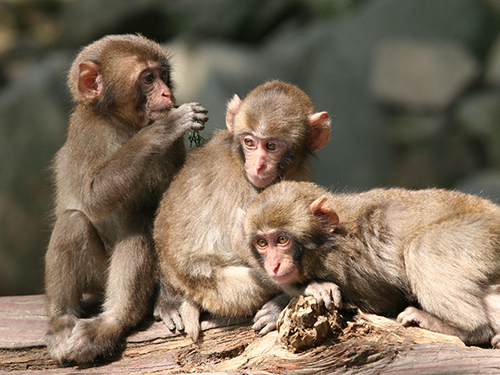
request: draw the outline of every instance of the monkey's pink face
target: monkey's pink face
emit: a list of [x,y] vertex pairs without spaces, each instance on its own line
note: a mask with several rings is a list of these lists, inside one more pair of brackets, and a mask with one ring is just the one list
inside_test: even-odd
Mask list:
[[263,260],[264,268],[270,277],[277,283],[282,284],[286,284],[300,281],[300,274],[293,260],[294,240],[288,235],[276,230],[265,231],[258,233],[253,240],[252,244],[257,251],[261,256]]
[[245,134],[240,137],[240,141],[245,157],[245,169],[248,180],[255,186],[259,188],[263,188],[274,182],[278,176],[278,165],[287,149],[286,144],[276,139],[262,138],[252,134]]
[[141,72],[139,79],[141,87],[146,96],[147,100],[146,105],[144,109],[146,121],[155,121],[160,119],[165,116],[165,112],[171,109],[174,105],[174,98],[170,89],[167,85],[169,73],[167,69],[159,67],[149,67]]

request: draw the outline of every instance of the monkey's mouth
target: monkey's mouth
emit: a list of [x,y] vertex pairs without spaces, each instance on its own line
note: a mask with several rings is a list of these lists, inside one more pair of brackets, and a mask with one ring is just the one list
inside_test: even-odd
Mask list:
[[270,275],[273,280],[277,283],[280,284],[284,284],[289,283],[296,280],[297,278],[297,270],[292,270],[292,271],[285,273],[277,275]]
[[255,186],[261,188],[265,187],[271,184],[276,179],[275,175],[259,176],[248,175],[248,177],[251,183]]

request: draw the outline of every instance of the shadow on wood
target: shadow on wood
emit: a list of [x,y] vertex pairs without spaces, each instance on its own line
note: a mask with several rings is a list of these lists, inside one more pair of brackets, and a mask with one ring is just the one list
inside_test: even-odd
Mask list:
[[415,327],[403,327],[392,320],[373,315],[360,314],[348,325],[338,339],[328,340],[318,347],[294,354],[278,343],[278,332],[272,332],[264,336],[257,335],[248,324],[211,328],[217,325],[226,325],[228,321],[219,321],[210,325],[204,322],[204,336],[200,344],[194,344],[186,336],[170,334],[162,323],[148,322],[144,325],[145,329],[133,332],[127,339],[127,347],[123,353],[112,361],[96,363],[94,367],[83,368],[73,367],[62,368],[47,355],[43,340],[48,323],[44,311],[44,296],[0,297],[0,372],[50,374],[100,373],[143,374],[169,374],[187,372],[237,374],[266,374],[270,373],[291,374],[401,374],[406,375],[445,374],[500,374],[500,351],[475,347],[466,347],[455,337],[438,334]]

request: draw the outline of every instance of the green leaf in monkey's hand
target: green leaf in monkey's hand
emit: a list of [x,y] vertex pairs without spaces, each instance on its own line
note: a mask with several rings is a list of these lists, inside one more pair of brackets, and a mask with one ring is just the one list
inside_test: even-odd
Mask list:
[[205,140],[201,135],[199,130],[190,130],[188,134],[188,139],[190,142],[190,147],[192,147],[193,143],[194,143],[197,148],[205,142]]

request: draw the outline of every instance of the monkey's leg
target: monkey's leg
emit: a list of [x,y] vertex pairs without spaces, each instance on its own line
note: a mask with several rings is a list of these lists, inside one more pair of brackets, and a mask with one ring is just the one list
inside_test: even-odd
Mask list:
[[139,233],[135,232],[117,243],[110,260],[103,312],[99,316],[89,319],[82,319],[77,322],[68,341],[69,347],[68,358],[79,363],[85,363],[93,361],[97,356],[112,356],[124,344],[123,339],[128,329],[136,326],[146,313],[156,279],[153,257],[152,240],[146,231]]
[[485,304],[490,321],[495,334],[492,338],[490,342],[493,347],[499,348],[500,340],[500,285],[496,284],[497,285],[490,285],[488,288],[488,292],[484,299]]
[[50,355],[61,363],[66,359],[68,347],[67,341],[75,324],[82,313],[81,299],[84,292],[99,292],[104,283],[104,267],[105,255],[104,248],[97,232],[88,219],[82,212],[75,210],[66,210],[59,217],[55,224],[45,259],[45,283],[47,302],[47,313],[51,321],[46,337],[47,346]]
[[[251,268],[243,266],[227,266],[211,264],[209,268],[204,262],[203,264],[191,264],[191,277],[184,287],[185,296],[191,303],[195,302],[205,310],[215,315],[233,317],[252,316],[268,301],[279,292],[273,284],[266,284],[256,271]],[[196,319],[195,305],[191,305],[189,317],[184,315],[181,309],[181,314],[186,332],[190,332],[190,337],[194,339],[198,337],[200,329],[199,315]]]
[[494,253],[489,224],[481,215],[470,215],[452,219],[441,223],[426,227],[415,234],[407,244],[405,251],[405,267],[412,291],[424,311],[413,308],[406,309],[397,319],[407,325],[413,322],[424,328],[447,334],[456,335],[467,344],[477,344],[486,342],[494,335],[484,302],[485,294],[484,286],[488,284],[487,275],[493,266],[490,255]]

